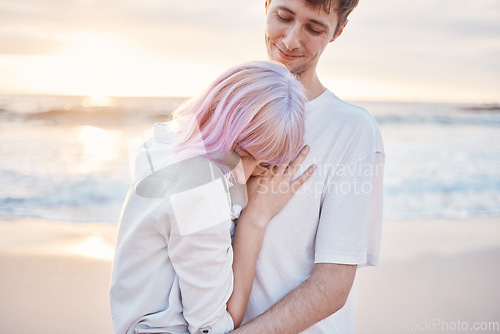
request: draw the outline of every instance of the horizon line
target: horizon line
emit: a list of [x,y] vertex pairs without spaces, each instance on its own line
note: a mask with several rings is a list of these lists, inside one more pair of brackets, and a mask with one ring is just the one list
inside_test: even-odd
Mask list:
[[[59,97],[90,98],[95,96],[107,98],[136,98],[153,99],[157,98],[160,99],[164,98],[181,99],[190,99],[196,95],[99,95],[93,94],[86,95],[86,94],[42,93],[26,92],[6,93],[0,92],[0,96],[5,96],[34,97],[38,96],[45,97]],[[421,103],[450,104],[468,104],[491,105],[500,105],[500,102],[485,102],[458,100],[458,101],[432,99],[425,99],[417,100],[413,98],[382,98],[378,99],[371,97],[350,97],[340,98],[347,102],[361,102],[390,103]]]

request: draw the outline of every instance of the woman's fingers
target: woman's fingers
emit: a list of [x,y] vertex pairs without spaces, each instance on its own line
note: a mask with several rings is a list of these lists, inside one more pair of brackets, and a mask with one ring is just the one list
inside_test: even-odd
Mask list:
[[281,165],[277,165],[273,167],[272,172],[276,175],[284,174],[290,163],[290,161],[287,161]]
[[297,171],[301,166],[306,157],[310,150],[310,147],[306,144],[300,151],[293,161],[288,165],[285,171],[291,178]]
[[309,179],[316,169],[316,165],[312,165],[303,173],[292,182],[292,177],[300,168],[309,152],[309,147],[304,146],[292,162],[283,166],[274,166],[268,170],[263,174],[250,179],[247,183],[248,196],[249,198],[246,210],[249,208],[254,208],[259,211],[260,216],[264,216],[270,218],[274,217],[286,204],[303,184]]
[[293,161],[289,161],[284,163],[280,165],[273,166],[271,170],[270,170],[273,174],[274,175],[278,175],[285,174],[290,176],[290,178],[293,176],[300,167],[302,163],[305,159],[310,149],[308,145],[305,145],[299,152]]
[[292,190],[294,193],[310,178],[316,169],[316,165],[310,165],[307,170],[296,179],[292,182],[291,186]]

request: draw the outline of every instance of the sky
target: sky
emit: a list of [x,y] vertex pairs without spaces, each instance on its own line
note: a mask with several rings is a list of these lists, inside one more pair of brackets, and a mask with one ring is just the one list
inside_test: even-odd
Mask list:
[[[0,94],[54,94],[100,96],[189,96],[199,93],[226,68],[248,61],[267,59],[263,37],[265,21],[264,1],[206,0],[175,1],[164,0],[0,0]],[[398,101],[500,103],[500,0],[360,0],[360,4],[351,15],[349,22],[341,37],[327,47],[318,66],[318,74],[324,84],[342,98],[350,100],[375,100]]]

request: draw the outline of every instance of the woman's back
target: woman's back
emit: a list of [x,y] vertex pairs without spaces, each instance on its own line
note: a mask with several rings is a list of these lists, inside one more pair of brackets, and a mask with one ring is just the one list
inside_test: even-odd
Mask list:
[[[173,141],[162,141],[169,127],[157,123],[154,136],[145,141],[137,156],[136,166],[143,166],[141,170],[136,170],[137,178],[129,191],[120,220],[120,226],[112,277],[121,279],[112,281],[111,300],[112,308],[120,311],[112,314],[116,333],[134,333],[138,330],[148,332],[153,328],[164,332],[187,333],[188,321],[195,327],[204,323],[221,323],[224,329],[232,326],[230,319],[216,321],[220,314],[220,307],[224,307],[232,292],[232,277],[230,268],[232,257],[230,230],[232,222],[230,216],[229,188],[224,175],[216,165],[205,157],[198,157],[176,162]],[[191,313],[184,312],[183,305],[197,305]],[[115,308],[113,304],[127,306]],[[209,286],[200,289],[205,283]],[[181,284],[184,288],[181,297]]]

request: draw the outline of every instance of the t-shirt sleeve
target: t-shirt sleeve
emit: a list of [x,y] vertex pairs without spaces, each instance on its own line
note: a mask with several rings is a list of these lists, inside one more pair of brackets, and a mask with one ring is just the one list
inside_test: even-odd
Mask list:
[[329,185],[325,190],[316,237],[315,254],[315,263],[326,263],[355,264],[359,267],[378,264],[381,238],[382,222],[383,171],[385,160],[385,154],[380,150],[365,155],[349,163],[337,166],[332,172]]

